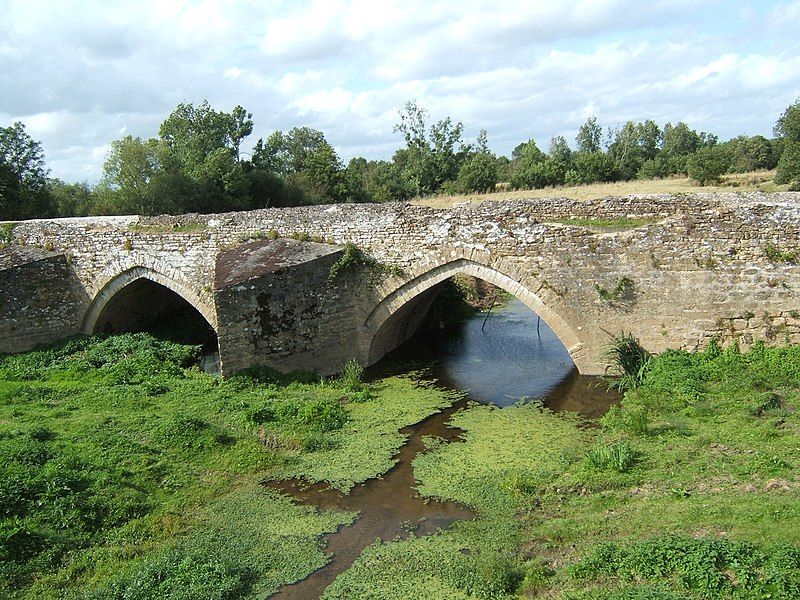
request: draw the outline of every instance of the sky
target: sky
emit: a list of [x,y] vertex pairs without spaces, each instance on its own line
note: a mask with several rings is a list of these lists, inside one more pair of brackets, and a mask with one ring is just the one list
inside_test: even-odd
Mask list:
[[150,138],[178,103],[209,101],[217,110],[229,111],[238,104],[252,113],[255,127],[248,145],[276,130],[306,125],[323,131],[345,162],[354,156],[388,159],[404,140],[392,129],[405,102],[413,99],[428,110],[432,121],[449,116],[465,125],[465,138],[474,139],[482,127],[488,130],[490,149],[507,156],[518,143],[533,138],[545,150],[551,137],[562,134],[572,142],[579,126],[592,114],[605,129],[648,117],[661,124],[683,120],[696,129],[713,132],[725,139],[741,134],[770,136],[777,117],[800,96],[800,0],[726,2],[714,0],[617,0],[507,1],[439,0],[203,1],[140,0],[135,2],[0,0],[0,127],[23,121],[29,134],[42,144],[51,175],[67,181],[97,182],[111,142],[127,134]]

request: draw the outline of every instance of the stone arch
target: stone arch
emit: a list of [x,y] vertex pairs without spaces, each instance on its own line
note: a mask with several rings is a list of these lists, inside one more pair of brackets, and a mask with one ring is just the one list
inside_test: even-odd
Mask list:
[[[366,355],[366,364],[373,364],[389,351],[380,335],[392,335],[383,330],[399,312],[426,292],[454,275],[461,273],[473,276],[499,287],[515,296],[546,322],[566,348],[579,371],[588,373],[598,371],[588,352],[588,343],[578,334],[584,328],[573,322],[575,318],[569,320],[551,304],[544,301],[541,296],[546,296],[542,283],[529,276],[525,277],[527,285],[518,280],[522,278],[514,267],[495,260],[491,266],[467,257],[462,257],[442,263],[417,268],[415,275],[387,293],[366,318],[364,325],[367,340]],[[516,278],[506,273],[515,273]]]
[[91,335],[94,331],[98,320],[104,309],[113,298],[128,285],[138,280],[146,279],[156,283],[170,290],[182,298],[195,309],[208,323],[212,329],[217,330],[217,321],[215,312],[212,305],[199,296],[190,286],[179,280],[174,279],[145,266],[134,266],[123,271],[110,279],[103,285],[98,290],[84,314],[81,327],[82,332]]

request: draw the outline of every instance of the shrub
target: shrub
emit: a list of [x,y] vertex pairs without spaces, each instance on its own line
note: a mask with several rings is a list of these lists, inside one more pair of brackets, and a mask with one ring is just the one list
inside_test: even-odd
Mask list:
[[533,163],[521,168],[512,175],[510,182],[513,188],[522,189],[535,189],[559,185],[564,182],[564,174],[561,165],[550,159],[545,159],[544,161]]
[[364,367],[355,359],[350,359],[346,363],[342,372],[338,379],[338,384],[345,388],[346,390],[354,392],[361,391],[363,387],[362,380],[364,373]]
[[708,146],[700,149],[688,159],[687,166],[688,175],[702,185],[706,185],[720,181],[720,176],[728,170],[730,166],[730,155],[725,146]]
[[346,242],[343,248],[341,257],[331,265],[328,276],[329,283],[333,283],[340,276],[352,270],[363,270],[371,275],[380,277],[385,276],[403,276],[403,270],[399,267],[382,263],[377,260],[373,257],[365,253],[357,246],[351,242]]
[[626,407],[613,406],[602,418],[601,422],[604,428],[613,431],[624,431],[633,435],[642,436],[646,436],[650,434],[648,412],[646,408],[630,409]]
[[180,414],[175,414],[164,418],[154,433],[154,438],[158,441],[173,447],[197,450],[205,450],[232,443],[236,440],[222,429],[212,425],[202,419],[192,416]]
[[608,445],[604,440],[600,439],[592,448],[587,451],[585,458],[585,464],[590,470],[603,471],[613,471],[619,473],[626,473],[630,471],[638,460],[639,456],[637,452],[633,450],[628,442],[624,440],[618,441]]
[[348,414],[339,402],[331,399],[311,398],[287,400],[270,400],[263,405],[250,411],[248,419],[257,424],[263,424],[270,423],[274,426],[294,433],[315,432],[330,432],[340,429],[348,420]]
[[764,251],[765,257],[772,262],[777,263],[781,263],[796,264],[798,261],[798,256],[796,252],[790,251],[782,251],[775,245],[770,243],[765,246]]
[[482,152],[474,155],[465,161],[459,170],[456,182],[456,188],[460,193],[483,192],[494,189],[498,179],[497,159],[491,154]]
[[625,581],[637,581],[664,582],[665,579],[674,581],[694,597],[713,599],[724,597],[759,598],[796,598],[800,593],[800,548],[783,543],[761,548],[751,543],[726,539],[695,539],[672,536],[641,541],[626,545],[614,542],[602,544],[570,569],[571,576],[580,579],[615,577]]
[[338,402],[326,399],[317,399],[301,403],[297,411],[297,422],[307,429],[314,431],[328,432],[340,429],[347,422],[348,418],[347,412],[344,409]]
[[631,334],[623,333],[612,338],[603,355],[607,362],[606,375],[614,378],[608,380],[609,389],[615,388],[621,391],[638,387],[644,380],[651,358],[651,354],[641,346],[636,338]]
[[91,590],[83,595],[84,600],[114,600],[122,598],[129,600],[147,600],[153,598],[176,600],[189,600],[197,598],[212,600],[226,600],[248,596],[252,585],[257,577],[256,573],[226,552],[222,552],[211,544],[197,548],[186,547],[170,549],[138,563],[103,588]]
[[7,380],[26,380],[43,379],[49,374],[65,372],[71,375],[96,372],[113,383],[124,384],[141,384],[158,375],[181,377],[184,369],[196,360],[200,347],[180,344],[158,339],[146,333],[133,333],[105,338],[99,337],[76,338],[41,350],[0,358],[0,377]]

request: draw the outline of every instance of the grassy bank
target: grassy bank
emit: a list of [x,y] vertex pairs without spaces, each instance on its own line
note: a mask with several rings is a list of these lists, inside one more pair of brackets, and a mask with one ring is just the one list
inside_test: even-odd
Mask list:
[[745,354],[713,347],[703,354],[669,353],[652,360],[642,386],[627,393],[622,406],[605,417],[599,430],[527,405],[500,409],[476,406],[459,414],[453,421],[466,431],[463,442],[445,445],[431,439],[431,450],[414,461],[421,494],[458,500],[477,508],[481,517],[435,537],[377,544],[368,548],[357,563],[327,591],[330,598],[368,597],[387,598],[548,597],[589,598],[800,598],[800,420],[796,411],[800,394],[800,348],[757,349]]
[[[407,378],[387,378],[366,386],[359,382],[357,368],[336,382],[256,371],[223,381],[190,368],[196,349],[135,335],[73,341],[55,349],[0,358],[0,596],[12,598],[259,598],[323,565],[327,560],[320,536],[355,518],[351,512],[313,511],[259,485],[266,479],[301,477],[345,490],[390,468],[404,437],[397,431],[452,402],[451,395]],[[453,424],[464,430],[463,439],[449,444],[431,437],[413,463],[421,495],[456,500],[474,508],[479,517],[432,536],[374,543],[326,592],[327,598],[504,598],[527,597],[607,598],[800,598],[800,414],[800,346],[744,352],[713,346],[701,353],[669,352],[650,361],[640,386],[628,391],[621,406],[594,425],[529,404],[500,409],[476,405],[456,413]]]
[[278,377],[268,372],[252,373],[224,381],[189,367],[198,349],[160,341],[142,334],[75,341],[54,349],[0,358],[0,597],[149,598],[232,598],[261,596],[322,566],[327,560],[319,536],[351,520],[355,515],[301,507],[258,484],[265,478],[301,476],[343,489],[387,470],[404,437],[397,431],[452,401],[445,394],[402,378],[389,378],[365,388],[355,374],[336,381],[320,381],[312,376]]

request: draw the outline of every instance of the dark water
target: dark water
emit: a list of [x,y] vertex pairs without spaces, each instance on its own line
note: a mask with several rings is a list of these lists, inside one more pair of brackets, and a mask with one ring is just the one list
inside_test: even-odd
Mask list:
[[299,480],[269,482],[268,487],[284,492],[298,501],[326,509],[337,509],[360,512],[356,522],[326,537],[326,549],[332,556],[330,563],[299,582],[283,587],[272,597],[299,599],[318,598],[335,577],[347,569],[366,547],[377,539],[388,540],[407,537],[409,531],[422,535],[433,533],[457,521],[473,518],[474,512],[453,502],[439,502],[421,498],[416,492],[412,461],[423,449],[423,436],[436,436],[457,444],[461,430],[447,426],[451,416],[472,401],[507,406],[520,401],[539,400],[552,410],[577,412],[590,419],[601,417],[618,398],[607,393],[595,378],[579,376],[566,350],[544,321],[537,324],[537,317],[521,302],[513,300],[499,310],[493,310],[484,324],[484,312],[451,330],[422,332],[370,369],[370,376],[375,378],[421,369],[441,386],[467,392],[466,397],[452,406],[402,430],[409,438],[398,453],[396,466],[382,476],[354,487],[348,495],[332,490],[326,484],[308,484]]
[[473,401],[507,407],[518,402],[540,399],[552,410],[577,412],[589,418],[601,417],[618,398],[606,393],[604,384],[596,377],[579,375],[566,349],[549,326],[519,300],[513,298],[506,304],[489,312],[481,312],[463,323],[444,330],[429,330],[420,333],[370,369],[370,376],[377,377],[423,369],[445,387],[465,391]]
[[416,492],[412,461],[424,448],[422,436],[436,436],[452,443],[463,431],[446,426],[452,414],[467,405],[467,400],[462,400],[414,425],[405,428],[400,431],[409,436],[396,457],[398,461],[392,469],[380,477],[356,486],[346,495],[323,484],[311,484],[298,480],[270,482],[267,486],[287,494],[299,501],[323,509],[336,509],[359,512],[359,517],[354,523],[326,536],[326,551],[333,556],[328,564],[297,583],[285,586],[272,598],[305,600],[319,597],[327,586],[341,573],[347,569],[366,547],[377,539],[385,540],[405,539],[412,530],[418,536],[430,534],[447,527],[455,521],[474,518],[474,512],[454,502],[440,502],[421,498]]

